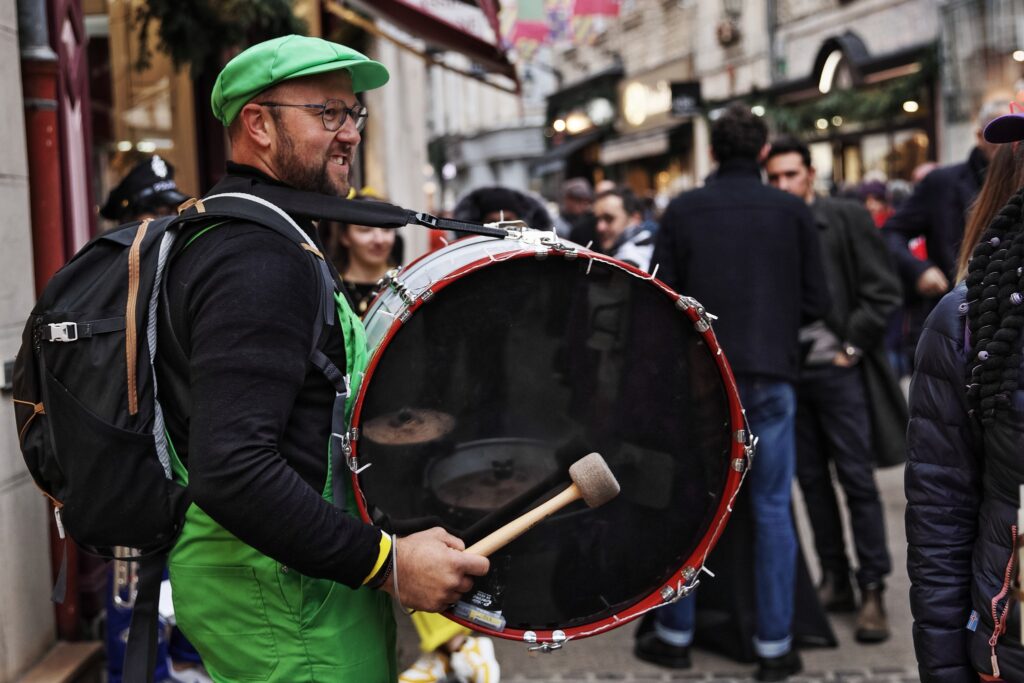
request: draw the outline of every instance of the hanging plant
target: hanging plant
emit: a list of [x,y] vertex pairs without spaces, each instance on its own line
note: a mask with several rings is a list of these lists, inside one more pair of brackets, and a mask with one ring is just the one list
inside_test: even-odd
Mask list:
[[232,48],[291,33],[304,33],[305,24],[293,14],[290,0],[147,0],[138,9],[135,16],[136,27],[139,31],[139,58],[135,67],[141,69],[149,66],[151,56],[150,27],[153,22],[157,23],[157,49],[169,55],[177,68],[190,65],[194,77],[209,67],[218,67],[223,52]]
[[844,121],[866,124],[883,122],[903,116],[902,104],[909,100],[921,100],[924,94],[924,84],[921,79],[909,76],[869,89],[837,90],[810,102],[781,105],[767,105],[767,115],[780,131],[794,134],[813,129],[819,119],[831,120],[834,116],[841,116]]
[[816,122],[821,119],[829,121],[838,116],[845,122],[866,125],[883,124],[906,117],[903,104],[910,100],[921,102],[926,96],[929,85],[935,82],[937,71],[937,61],[933,51],[929,51],[920,60],[921,67],[918,71],[871,86],[846,89],[836,89],[826,95],[802,101],[780,103],[773,97],[755,90],[740,97],[729,100],[705,103],[705,109],[709,112],[724,106],[733,101],[743,102],[752,107],[756,105],[763,108],[765,118],[771,121],[776,132],[800,136],[816,130]]

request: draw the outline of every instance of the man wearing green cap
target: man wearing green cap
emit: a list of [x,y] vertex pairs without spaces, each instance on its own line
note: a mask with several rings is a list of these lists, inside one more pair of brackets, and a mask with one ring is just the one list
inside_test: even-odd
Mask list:
[[[458,599],[488,567],[487,559],[464,553],[462,541],[437,528],[395,540],[355,517],[351,490],[332,503],[332,480],[348,474],[331,471],[329,449],[335,388],[310,361],[315,321],[319,313],[318,276],[305,253],[274,230],[235,220],[198,231],[168,267],[165,315],[159,326],[158,380],[170,439],[176,450],[175,473],[188,484],[193,501],[169,563],[178,625],[195,644],[215,681],[323,681],[333,683],[383,683],[397,680],[391,601],[385,591],[410,608],[436,612]],[[259,195],[262,185],[345,196],[350,168],[367,114],[354,93],[382,86],[388,79],[386,68],[350,48],[315,38],[288,36],[255,45],[234,58],[219,75],[212,96],[213,113],[227,126],[232,149],[227,175],[209,194],[238,192]],[[323,352],[351,378],[354,396],[367,356],[361,323],[340,295],[338,317]]]

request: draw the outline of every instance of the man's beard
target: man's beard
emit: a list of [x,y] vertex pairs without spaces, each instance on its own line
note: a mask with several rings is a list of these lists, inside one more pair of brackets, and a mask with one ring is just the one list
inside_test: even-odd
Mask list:
[[279,126],[279,146],[274,159],[275,168],[279,180],[299,190],[342,197],[347,197],[349,190],[348,179],[337,181],[331,177],[328,167],[330,160],[325,157],[318,166],[315,159],[302,157],[295,152],[295,147],[292,139],[283,126]]

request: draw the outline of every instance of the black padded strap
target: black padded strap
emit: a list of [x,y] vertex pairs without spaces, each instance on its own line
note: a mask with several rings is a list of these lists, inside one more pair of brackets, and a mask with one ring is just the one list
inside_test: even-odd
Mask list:
[[309,218],[314,220],[327,219],[343,222],[376,227],[397,228],[416,222],[413,211],[385,202],[349,200],[318,193],[306,192],[263,184],[259,184],[253,187],[254,194],[275,204],[291,215]]
[[310,362],[321,371],[335,389],[336,394],[347,394],[348,389],[345,380],[345,376],[329,358],[325,355],[321,349],[317,348],[310,355]]
[[123,675],[124,681],[153,683],[157,660],[159,615],[158,610],[160,590],[167,554],[163,553],[139,561],[138,591],[132,614],[124,660]]

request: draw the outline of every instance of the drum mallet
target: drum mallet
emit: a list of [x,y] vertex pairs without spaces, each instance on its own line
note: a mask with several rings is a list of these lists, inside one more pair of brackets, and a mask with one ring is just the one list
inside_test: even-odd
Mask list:
[[573,483],[557,495],[496,530],[466,549],[467,552],[485,556],[489,556],[520,536],[547,517],[576,501],[582,499],[591,508],[598,507],[618,495],[621,487],[600,453],[591,453],[570,465],[569,473]]

